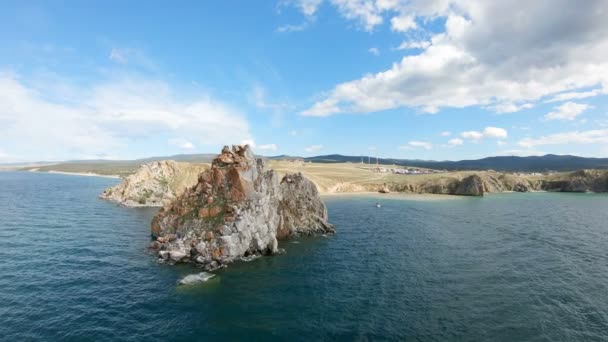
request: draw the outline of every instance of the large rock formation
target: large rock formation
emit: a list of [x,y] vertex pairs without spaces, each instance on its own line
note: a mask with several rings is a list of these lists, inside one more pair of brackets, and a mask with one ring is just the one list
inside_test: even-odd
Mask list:
[[173,201],[164,206],[153,219],[151,227],[152,234],[156,239],[152,246],[160,249],[159,257],[172,262],[193,261],[202,264],[208,269],[212,269],[240,258],[258,254],[273,254],[279,251],[277,240],[286,238],[293,235],[309,235],[331,233],[335,232],[334,227],[327,222],[327,211],[314,184],[300,174],[286,174],[281,181],[274,170],[266,170],[261,159],[256,160],[248,145],[242,146],[225,147],[213,161],[210,169],[200,174],[198,182]]
[[131,207],[145,206],[147,207],[162,206],[164,202],[169,201],[181,194],[188,187],[196,184],[199,173],[209,167],[203,164],[180,163],[170,160],[156,161],[142,165],[135,173],[127,177],[119,184],[105,190],[100,196],[101,198],[117,202],[123,205]]

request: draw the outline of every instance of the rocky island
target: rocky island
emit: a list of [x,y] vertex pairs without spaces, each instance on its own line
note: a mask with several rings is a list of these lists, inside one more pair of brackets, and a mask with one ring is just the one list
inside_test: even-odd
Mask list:
[[210,168],[199,175],[197,182],[171,201],[166,203],[152,220],[151,232],[155,240],[151,246],[158,250],[160,259],[170,262],[194,262],[202,265],[207,270],[212,270],[239,259],[259,255],[272,255],[280,252],[278,241],[292,236],[328,234],[335,233],[334,227],[327,222],[327,210],[314,183],[299,173],[284,175],[280,180],[277,171],[266,169],[263,159],[256,159],[248,145],[223,148],[222,152],[213,160]]

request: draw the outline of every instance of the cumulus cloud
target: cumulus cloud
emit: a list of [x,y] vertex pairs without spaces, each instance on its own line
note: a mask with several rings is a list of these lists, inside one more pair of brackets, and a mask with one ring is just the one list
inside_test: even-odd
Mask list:
[[381,14],[382,11],[378,7],[374,1],[360,0],[331,0],[332,4],[336,6],[340,12],[345,18],[358,21],[363,29],[367,31],[372,31],[375,27],[383,22],[383,18]]
[[576,118],[590,107],[589,105],[585,104],[581,104],[573,102],[567,102],[563,104],[554,108],[554,111],[548,113],[543,117],[547,120],[567,120],[571,121],[576,119]]
[[297,6],[305,16],[314,16],[322,2],[322,0],[295,0],[291,2]]
[[594,90],[579,92],[567,92],[556,95],[544,102],[559,102],[577,99],[582,99],[596,96],[606,92],[606,90],[598,89],[592,89]]
[[451,132],[447,131],[443,131],[445,132],[441,132],[440,135],[446,137],[451,136]]
[[404,15],[406,16],[401,16],[393,17],[391,20],[391,27],[393,31],[402,32],[406,32],[410,30],[418,28],[417,27],[417,25],[415,21],[414,16],[410,15]]
[[608,144],[608,129],[600,129],[598,130],[576,131],[566,132],[548,135],[535,138],[525,138],[519,141],[518,145],[527,148],[532,148],[538,146],[555,145],[578,144]]
[[367,74],[359,79],[338,84],[318,101],[301,113],[305,116],[324,116],[342,113],[372,112],[403,107],[424,108],[459,108],[479,106],[500,112],[511,112],[527,108],[539,101],[567,93],[573,94],[591,88],[605,90],[608,86],[608,60],[602,56],[608,55],[608,26],[604,23],[608,8],[606,1],[590,0],[583,6],[571,0],[558,0],[549,2],[520,0],[508,1],[462,0],[428,1],[400,1],[396,0],[354,1],[342,0],[333,2],[346,18],[361,21],[364,29],[370,30],[383,22],[383,16],[395,17],[404,14],[413,14],[418,21],[440,17],[445,19],[445,31],[432,36],[430,45],[417,54],[405,56],[388,70]]
[[454,138],[449,140],[448,143],[449,146],[459,146],[464,144],[463,140],[458,138]]
[[428,48],[431,44],[431,42],[427,41],[403,41],[399,46],[395,48],[395,50],[399,50],[418,49],[424,49]]
[[195,145],[191,142],[185,139],[179,138],[174,138],[168,140],[169,145],[176,146],[182,149],[190,150],[195,148]]
[[506,113],[511,113],[518,112],[524,109],[530,109],[534,107],[534,104],[528,103],[520,104],[520,105],[512,103],[501,103],[492,106],[486,107],[491,110],[492,110],[497,113],[501,114]]
[[[163,136],[177,136],[187,141],[201,144],[218,145],[251,137],[248,121],[240,112],[204,94],[187,99],[175,95],[173,89],[163,81],[140,78],[123,78],[108,80],[84,87],[71,85],[67,80],[64,84],[39,85],[10,74],[0,74],[0,123],[0,135],[3,141],[10,142],[12,152],[32,158],[50,158],[54,159],[77,158],[89,159],[107,155],[119,155],[123,147],[136,141],[156,135]],[[48,87],[70,90],[62,94]]]
[[256,149],[264,151],[276,151],[278,150],[278,146],[275,144],[263,144],[256,146]]
[[483,133],[476,131],[466,131],[461,133],[461,137],[472,140],[479,140],[483,138]]
[[433,146],[431,143],[422,141],[411,141],[406,144],[408,145],[401,146],[398,148],[403,149],[409,149],[420,148],[424,149],[429,150],[433,148]]
[[474,141],[478,141],[484,138],[498,138],[500,139],[508,137],[508,133],[505,129],[496,127],[486,127],[482,132],[476,131],[465,131],[460,134],[462,138],[469,139]]
[[505,129],[496,127],[486,127],[483,132],[483,136],[489,138],[507,138],[508,134],[508,133]]
[[380,50],[378,48],[374,47],[370,48],[369,47],[368,52],[369,52],[374,55],[376,56],[380,55]]
[[319,144],[315,145],[312,145],[305,148],[305,151],[308,152],[315,152],[320,150],[323,149],[323,145]]
[[308,28],[309,24],[308,22],[304,22],[300,24],[287,24],[280,26],[275,30],[280,33],[299,32],[304,30]]

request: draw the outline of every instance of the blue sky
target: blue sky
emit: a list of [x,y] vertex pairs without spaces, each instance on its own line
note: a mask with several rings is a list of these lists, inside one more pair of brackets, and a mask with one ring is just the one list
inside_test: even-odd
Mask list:
[[104,158],[125,159],[170,154],[215,152],[224,144],[251,142],[257,153],[268,155],[288,154],[305,156],[334,153],[437,160],[478,158],[493,155],[534,155],[550,153],[608,157],[608,24],[608,4],[604,1],[589,1],[585,7],[566,0],[551,3],[523,1],[499,2],[451,0],[280,0],[276,1],[206,1],[171,3],[154,1],[144,6],[136,1],[13,1],[3,2],[0,14],[0,162]]

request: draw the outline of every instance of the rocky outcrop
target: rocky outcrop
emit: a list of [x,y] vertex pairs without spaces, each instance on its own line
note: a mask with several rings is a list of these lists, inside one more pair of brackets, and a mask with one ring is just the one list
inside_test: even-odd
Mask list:
[[482,180],[480,176],[476,175],[472,175],[462,179],[456,188],[454,195],[479,196],[484,196],[485,188]]
[[391,192],[389,188],[385,182],[380,188],[378,191],[380,193],[389,193]]
[[327,222],[327,211],[314,184],[300,174],[287,174],[280,180],[275,170],[266,170],[263,161],[255,158],[249,146],[241,146],[225,147],[213,161],[210,169],[200,174],[197,183],[171,202],[166,204],[152,220],[151,231],[156,240],[153,247],[160,249],[159,256],[164,260],[171,262],[193,261],[203,265],[208,271],[241,258],[261,254],[274,254],[279,252],[278,240],[297,235],[308,235],[334,233],[334,227]]
[[196,184],[198,174],[208,167],[202,164],[178,163],[169,159],[164,161],[156,161],[142,165],[135,173],[127,177],[119,184],[105,190],[100,196],[101,198],[119,203],[126,206],[133,207],[144,206],[148,207],[155,206],[162,206],[164,202],[170,201],[178,196],[188,187]]

